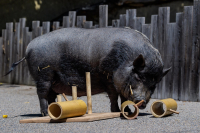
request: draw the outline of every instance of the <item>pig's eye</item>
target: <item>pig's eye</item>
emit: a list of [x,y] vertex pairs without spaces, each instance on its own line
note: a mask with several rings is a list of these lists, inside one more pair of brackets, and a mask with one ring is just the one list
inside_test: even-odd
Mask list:
[[139,81],[141,81],[141,80],[138,75],[139,74],[135,74],[135,78]]

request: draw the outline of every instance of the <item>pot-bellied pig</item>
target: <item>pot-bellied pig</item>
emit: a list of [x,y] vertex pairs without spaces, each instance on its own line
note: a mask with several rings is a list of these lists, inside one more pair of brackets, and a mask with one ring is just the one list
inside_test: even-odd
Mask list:
[[[123,101],[130,100],[136,103],[142,100],[144,100],[143,104],[138,108],[144,109],[156,87],[156,85],[169,70],[170,69],[163,69],[163,62],[160,54],[157,49],[154,48],[148,38],[141,33],[132,29],[122,28],[102,28],[92,29],[70,28],[63,28],[40,36],[32,40],[29,44],[26,50],[26,57],[16,63],[14,63],[12,68],[25,59],[27,60],[29,70],[36,84],[38,97],[39,97],[41,112],[44,115],[48,115],[47,110],[49,104],[54,102],[57,94],[65,93],[67,95],[71,95],[72,91],[70,86],[77,85],[78,96],[86,95],[86,85],[85,72],[91,72],[91,82],[92,94],[96,94],[105,91],[107,92],[111,103],[111,112],[119,112],[118,99],[119,95],[122,103]],[[126,111],[130,112],[130,108],[126,108]]]

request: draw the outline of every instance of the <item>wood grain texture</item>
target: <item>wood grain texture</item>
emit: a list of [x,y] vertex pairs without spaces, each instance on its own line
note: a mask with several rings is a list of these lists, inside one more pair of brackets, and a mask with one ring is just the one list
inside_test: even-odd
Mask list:
[[138,31],[142,32],[142,25],[145,24],[145,17],[136,17],[135,20],[135,29]]
[[70,27],[70,17],[68,16],[63,16],[63,25],[62,23],[63,27],[63,28],[67,28]]
[[[2,32],[3,46],[3,72],[2,72],[4,76],[6,73],[6,42],[7,34],[7,30],[5,29],[3,29]],[[5,75],[3,78],[3,82],[7,83],[5,82],[7,82],[7,78]]]
[[50,22],[46,21],[48,22],[43,22],[42,24],[43,26],[42,25],[43,29],[43,34],[49,33],[50,31]]
[[120,25],[120,20],[118,19],[116,20],[112,20],[112,27],[119,27]]
[[83,28],[86,21],[86,16],[77,16],[77,27],[79,28]]
[[122,112],[116,112],[114,113],[100,113],[86,114],[82,116],[78,117],[67,118],[59,120],[52,120],[49,116],[43,117],[41,117],[29,119],[20,120],[19,122],[22,123],[55,123],[70,122],[88,122],[100,120],[113,118],[120,117],[121,113]]
[[69,11],[69,18],[70,22],[69,20],[70,24],[70,27],[75,27],[76,17],[76,11]]
[[108,5],[100,5],[99,8],[99,27],[102,28],[103,27],[107,27],[108,25]]
[[125,27],[126,25],[126,14],[121,14],[120,17],[120,27]]
[[151,24],[143,24],[142,27],[142,33],[146,35],[149,39],[149,41],[152,35],[151,34]]
[[135,21],[134,21],[136,17],[136,14],[137,10],[135,9],[130,9],[126,10],[126,26],[130,27],[131,28],[135,29]]
[[0,68],[0,82],[3,82],[3,65],[4,67],[3,62],[3,40],[1,36],[0,39],[0,65],[1,63]]
[[92,106],[91,93],[91,81],[90,72],[86,72],[86,84],[87,98],[87,104],[88,114],[92,114]]

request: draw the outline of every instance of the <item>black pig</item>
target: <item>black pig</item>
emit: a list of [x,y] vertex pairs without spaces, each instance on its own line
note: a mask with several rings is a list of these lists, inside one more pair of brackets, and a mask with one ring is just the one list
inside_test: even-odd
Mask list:
[[[30,42],[26,50],[26,57],[13,65],[13,67],[25,59],[27,60],[29,70],[36,84],[38,97],[39,97],[41,112],[44,116],[48,115],[47,110],[48,104],[55,102],[56,95],[60,93],[64,93],[67,95],[71,95],[71,86],[77,84],[78,96],[86,95],[86,89],[85,72],[91,72],[91,76],[92,94],[96,94],[105,91],[107,92],[110,99],[112,112],[119,112],[118,101],[119,94],[122,102],[130,100],[136,103],[144,99],[144,103],[139,108],[145,108],[156,87],[156,85],[169,70],[170,69],[163,70],[163,63],[160,55],[157,49],[154,48],[148,38],[141,33],[132,29],[120,28],[103,28],[91,29],[69,28],[65,28],[51,32],[36,38]],[[125,111],[131,111],[127,107]]]

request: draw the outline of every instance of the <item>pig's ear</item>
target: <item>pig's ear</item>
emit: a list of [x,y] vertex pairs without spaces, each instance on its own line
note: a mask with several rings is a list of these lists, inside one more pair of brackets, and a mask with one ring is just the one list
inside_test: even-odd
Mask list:
[[163,72],[163,77],[171,70],[171,66],[170,68],[164,69]]
[[134,60],[133,64],[134,68],[139,69],[143,69],[145,66],[145,61],[142,55],[141,54]]

